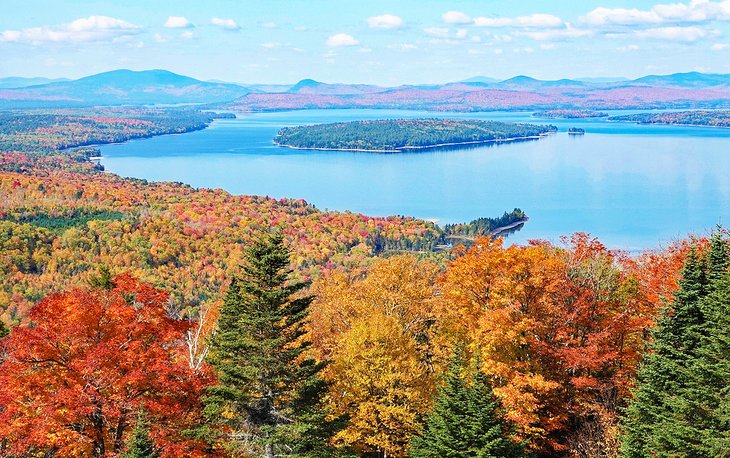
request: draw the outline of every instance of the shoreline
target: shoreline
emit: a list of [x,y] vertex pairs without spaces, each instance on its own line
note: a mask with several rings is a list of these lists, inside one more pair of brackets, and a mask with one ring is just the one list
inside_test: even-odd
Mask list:
[[402,153],[411,150],[421,150],[454,146],[475,145],[493,143],[504,143],[525,140],[536,140],[550,135],[552,133],[546,133],[534,136],[515,137],[496,139],[483,140],[464,142],[443,143],[423,146],[405,146],[399,149],[375,149],[353,148],[336,148],[314,147],[301,147],[272,141],[275,146],[284,147],[297,150],[326,151],[360,152],[381,153]]

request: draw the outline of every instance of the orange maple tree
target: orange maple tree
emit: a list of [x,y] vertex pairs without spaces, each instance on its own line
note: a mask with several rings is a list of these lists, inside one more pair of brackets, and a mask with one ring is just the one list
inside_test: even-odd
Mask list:
[[49,449],[61,457],[88,456],[100,457],[115,456],[122,450],[138,410],[143,407],[152,422],[151,434],[164,456],[206,456],[204,444],[182,436],[181,432],[196,425],[200,418],[199,393],[210,382],[207,367],[191,368],[185,356],[183,337],[189,323],[168,316],[168,293],[136,280],[127,274],[113,277],[105,286],[86,290],[77,289],[50,295],[31,310],[29,326],[15,328],[4,343],[5,354],[0,361],[0,435],[8,452],[19,454]]

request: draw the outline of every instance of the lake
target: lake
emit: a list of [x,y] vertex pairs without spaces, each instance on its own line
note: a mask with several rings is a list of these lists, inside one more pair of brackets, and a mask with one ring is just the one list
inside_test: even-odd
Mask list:
[[[631,250],[659,247],[690,233],[704,233],[719,223],[727,223],[730,212],[730,129],[645,125],[608,122],[602,119],[542,120],[531,117],[531,113],[439,113],[387,110],[308,110],[289,112],[239,114],[239,119],[219,120],[203,131],[131,141],[101,147],[105,169],[119,175],[157,181],[180,181],[196,187],[221,188],[235,194],[251,194],[304,199],[321,209],[348,210],[376,216],[405,215],[435,220],[439,223],[467,222],[482,216],[493,217],[519,206],[531,218],[523,229],[508,239],[517,243],[536,238],[557,241],[561,235],[579,231],[592,233],[610,247]],[[554,124],[561,132],[539,140],[486,145],[456,149],[387,154],[293,150],[272,145],[272,137],[284,126],[365,119],[410,118],[418,117],[451,117]],[[570,136],[566,132],[570,126],[586,129],[585,136]]]

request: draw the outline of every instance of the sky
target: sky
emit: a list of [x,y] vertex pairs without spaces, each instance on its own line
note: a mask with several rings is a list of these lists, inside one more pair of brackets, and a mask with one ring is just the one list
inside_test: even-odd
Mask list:
[[0,76],[51,77],[76,78],[119,68],[139,70],[160,68],[201,79],[248,83],[290,84],[305,78],[332,83],[362,83],[384,85],[438,83],[457,81],[479,75],[502,79],[522,74],[543,79],[591,77],[629,77],[691,71],[730,73],[730,0],[649,1],[575,0],[211,0],[2,0],[0,19]]

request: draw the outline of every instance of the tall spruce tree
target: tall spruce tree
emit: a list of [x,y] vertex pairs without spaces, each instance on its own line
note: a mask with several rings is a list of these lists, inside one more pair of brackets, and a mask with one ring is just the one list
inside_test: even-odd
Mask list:
[[8,335],[9,335],[10,331],[9,330],[5,325],[3,321],[0,321],[0,338],[2,338]]
[[120,455],[120,458],[158,458],[161,452],[156,448],[154,443],[149,434],[149,426],[147,418],[141,409],[138,413],[136,421],[129,440],[126,446],[126,450]]
[[433,408],[427,417],[425,427],[421,435],[413,438],[409,455],[413,458],[464,458],[468,457],[489,458],[508,458],[525,456],[523,446],[515,440],[512,426],[503,416],[503,411],[500,403],[493,393],[486,374],[477,369],[470,370],[464,359],[463,350],[457,349],[442,379],[442,383],[436,394]]
[[[728,309],[722,305],[722,295],[727,293],[723,281],[728,264],[728,248],[721,230],[712,236],[709,253],[703,257],[693,251],[689,254],[674,301],[662,313],[653,334],[653,341],[637,375],[638,387],[625,415],[622,442],[622,455],[626,457],[669,456],[689,456],[704,457],[717,456],[709,453],[707,434],[712,435],[717,431],[710,424],[716,416],[719,400],[708,401],[712,396],[708,390],[726,390],[728,380],[715,371],[718,354],[709,349],[719,346],[722,339],[711,337],[722,333],[718,328],[719,315],[727,315]],[[709,380],[716,379],[714,388]]]
[[209,353],[209,360],[218,375],[218,384],[210,388],[204,399],[206,417],[214,430],[219,426],[228,432],[226,439],[233,448],[242,444],[268,457],[284,453],[288,456],[333,456],[328,444],[337,424],[327,421],[323,400],[327,388],[320,375],[324,365],[307,358],[304,353],[310,346],[303,338],[305,322],[312,297],[300,295],[306,284],[291,279],[290,254],[281,233],[264,235],[246,250],[242,275],[233,278],[226,294]]

